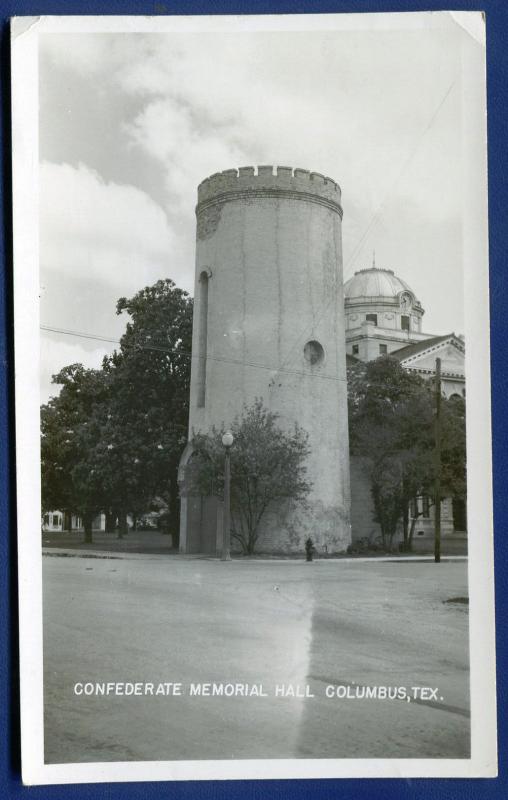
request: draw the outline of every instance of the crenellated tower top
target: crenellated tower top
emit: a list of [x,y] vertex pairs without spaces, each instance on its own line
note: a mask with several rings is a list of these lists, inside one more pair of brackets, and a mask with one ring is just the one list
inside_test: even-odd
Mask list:
[[233,200],[250,199],[254,197],[272,197],[305,200],[327,206],[342,216],[341,191],[336,181],[319,173],[297,168],[278,166],[258,166],[257,168],[249,166],[226,170],[212,175],[204,180],[198,187],[198,204],[195,212],[199,215],[200,211],[213,205]]

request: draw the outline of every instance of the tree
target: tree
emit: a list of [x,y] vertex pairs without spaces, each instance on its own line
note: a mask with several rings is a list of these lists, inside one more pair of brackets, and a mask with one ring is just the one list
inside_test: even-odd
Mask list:
[[[312,485],[307,481],[305,462],[309,453],[307,433],[296,423],[289,432],[279,427],[279,416],[265,408],[261,399],[257,399],[251,407],[244,406],[241,416],[235,418],[231,428],[234,438],[231,454],[231,484],[232,538],[238,542],[245,554],[253,554],[260,532],[260,525],[264,515],[271,505],[287,499],[303,503]],[[209,435],[195,435],[192,443],[198,456],[190,462],[189,481],[194,490],[204,494],[216,493],[222,497],[224,485],[224,448],[222,444],[223,429],[213,427]]]
[[405,371],[397,360],[389,357],[383,357],[359,367],[355,365],[355,374],[349,385],[350,437],[352,454],[360,456],[365,464],[369,475],[376,518],[380,525],[384,549],[391,550],[398,523],[408,506],[411,499],[418,495],[430,477],[432,442],[432,398],[428,387],[419,376]]
[[192,299],[167,278],[140,291],[131,299],[121,298],[117,304],[117,315],[125,312],[131,317],[120,343],[120,350],[104,361],[104,369],[112,375],[113,394],[110,413],[115,422],[110,436],[117,456],[116,475],[122,475],[122,484],[111,490],[121,507],[136,514],[145,511],[156,498],[168,507],[168,530],[177,546],[179,531],[179,501],[177,477],[178,463],[187,439],[192,337]]
[[41,435],[42,509],[46,511],[58,508],[66,515],[78,512],[83,518],[86,541],[92,541],[92,519],[100,510],[105,501],[104,489],[99,476],[94,474],[94,453],[100,442],[100,433],[95,422],[98,411],[107,404],[110,393],[110,381],[102,370],[86,369],[80,364],[71,364],[53,376],[53,383],[62,385],[60,394],[41,407]]
[[117,315],[125,312],[130,316],[119,350],[104,359],[101,370],[87,370],[80,364],[70,365],[54,376],[53,382],[62,385],[60,395],[41,408],[43,476],[43,504],[45,508],[69,508],[84,514],[86,538],[91,538],[91,513],[104,510],[108,519],[119,519],[120,535],[126,532],[128,512],[135,518],[155,503],[168,509],[168,532],[173,533],[173,543],[178,544],[179,514],[177,475],[178,462],[187,439],[192,327],[192,299],[168,278],[142,290],[131,299],[121,298],[117,304]]
[[[432,383],[404,369],[396,359],[386,356],[366,364],[355,365],[348,377],[350,435],[351,453],[361,457],[369,474],[376,519],[380,525],[384,548],[391,550],[398,524],[402,519],[405,548],[410,549],[414,524],[409,529],[409,504],[420,495],[432,495],[436,467],[433,461],[435,405]],[[463,403],[443,400],[443,439],[441,476],[443,496],[465,496],[465,411]]]
[[453,394],[449,399],[442,402],[442,432],[441,455],[442,467],[441,471],[442,497],[452,497],[465,501],[467,493],[466,458],[466,399]]

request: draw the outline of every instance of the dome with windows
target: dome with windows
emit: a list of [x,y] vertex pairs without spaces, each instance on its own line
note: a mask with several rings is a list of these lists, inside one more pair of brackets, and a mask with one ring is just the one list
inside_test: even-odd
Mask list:
[[[422,335],[422,319],[424,312],[420,302],[408,284],[391,270],[378,268],[374,264],[371,268],[359,270],[344,284],[346,332],[356,336],[383,336],[398,337],[400,341],[410,341],[418,339]],[[360,345],[355,342],[352,354],[360,353]],[[390,342],[387,353],[395,346],[395,342]],[[365,325],[371,326],[367,329],[363,330]]]
[[414,294],[406,282],[394,274],[392,270],[378,268],[373,266],[371,268],[359,270],[348,280],[344,283],[344,295],[346,300],[365,298],[395,298],[400,296],[404,292],[408,293],[413,297],[413,302],[417,302]]

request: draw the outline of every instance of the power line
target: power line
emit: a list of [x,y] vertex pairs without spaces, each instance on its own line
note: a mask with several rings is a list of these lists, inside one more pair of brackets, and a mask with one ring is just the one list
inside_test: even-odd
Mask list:
[[112,343],[116,344],[120,344],[120,340],[92,334],[69,330],[67,329],[53,327],[41,324],[40,329],[47,332],[60,333],[60,334],[69,335],[76,337]]
[[[328,380],[345,382],[345,378],[333,375],[307,372],[306,371],[287,369],[267,365],[255,362],[210,355],[202,356],[178,349],[165,346],[159,346],[155,344],[149,344],[145,342],[141,344],[141,349],[164,353],[173,353],[180,356],[197,359],[202,358],[213,361],[224,363],[229,363],[241,366],[245,366],[257,369],[267,370],[274,373],[280,373],[297,375]],[[56,333],[81,338],[117,344],[121,344],[120,340],[98,335],[44,325],[40,325],[40,329],[46,332]]]
[[[400,171],[386,194],[384,199],[372,217],[364,232],[355,246],[351,255],[343,270],[343,279],[361,251],[364,242],[372,228],[379,220],[383,211],[395,188],[432,125],[455,85],[457,78],[456,76],[451,83],[405,161]],[[277,373],[294,374],[339,381],[345,380],[337,376],[286,369],[284,366],[298,344],[312,329],[306,328],[297,338],[278,368],[257,363],[206,355],[207,359],[226,363],[230,363],[253,368],[262,369]],[[120,344],[120,340],[102,336],[43,325],[40,325],[41,330],[76,337],[116,344]],[[174,348],[160,347],[146,344],[142,345],[143,349],[161,352],[172,352],[185,357],[194,358],[200,358],[200,356]],[[328,302],[317,311],[321,317],[336,299],[332,296]]]
[[[402,167],[380,205],[372,217],[364,232],[355,246],[352,253],[343,269],[343,282],[345,281],[348,271],[354,264],[357,257],[361,251],[365,240],[373,226],[378,222],[386,205],[399,181],[416,153],[422,141],[433,124],[436,118],[451,92],[457,81],[457,76],[455,76],[436,108],[423,131],[418,138],[413,148],[404,162]],[[297,346],[303,342],[313,330],[313,326],[302,330],[287,353],[282,362],[282,366],[288,361]],[[328,301],[321,305],[315,313],[314,318],[323,316],[334,302],[336,298],[332,295]]]
[[423,131],[421,133],[412,149],[404,162],[402,167],[385,196],[382,202],[374,214],[361,237],[353,249],[353,251],[344,269],[344,278],[346,278],[346,274],[349,269],[354,263],[358,255],[361,251],[363,244],[371,229],[378,221],[386,205],[399,181],[415,155],[421,143],[432,126],[435,120],[455,85],[457,80],[457,76],[455,76],[436,108]]

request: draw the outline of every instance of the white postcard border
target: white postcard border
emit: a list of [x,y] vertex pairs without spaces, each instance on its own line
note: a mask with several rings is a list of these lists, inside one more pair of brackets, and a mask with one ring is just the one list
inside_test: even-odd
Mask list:
[[[486,106],[484,21],[480,12],[421,12],[384,14],[198,17],[62,17],[14,18],[12,25],[12,55],[15,305],[16,447],[17,469],[21,703],[23,782],[31,784],[94,782],[276,778],[386,777],[488,777],[496,775],[496,723],[490,400],[486,137],[486,121],[481,115]],[[410,29],[448,24],[463,27],[464,111],[464,131],[470,135],[464,145],[465,182],[463,216],[466,333],[467,349],[468,423],[467,427],[469,548],[471,706],[471,759],[302,759],[270,760],[120,762],[44,765],[42,641],[42,562],[40,539],[39,377],[38,182],[38,38],[41,33],[100,32],[160,33],[201,31]]]

